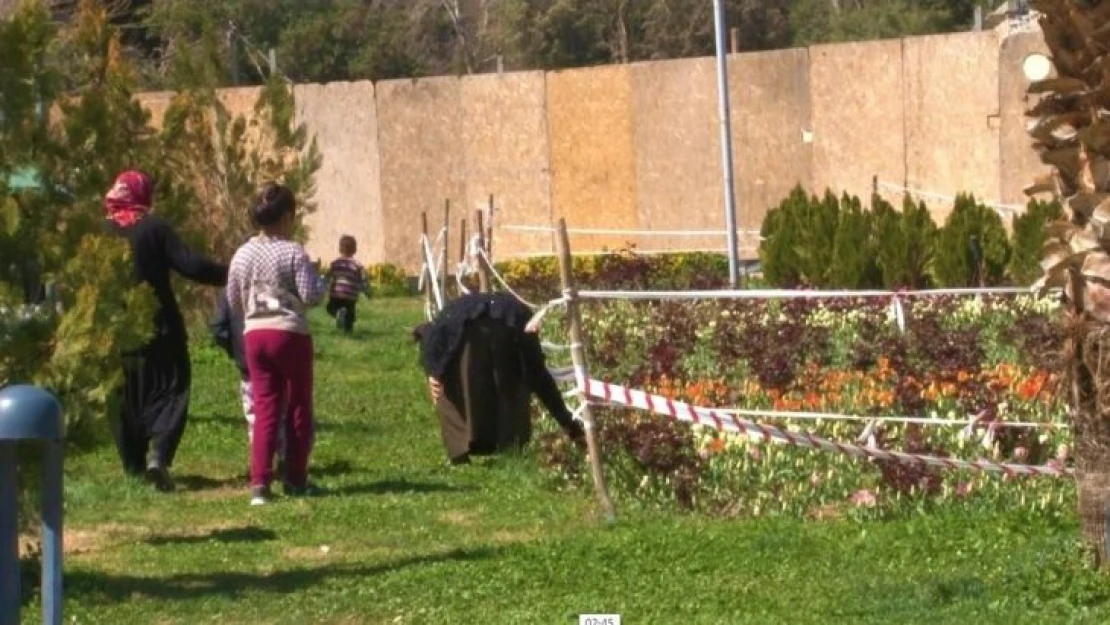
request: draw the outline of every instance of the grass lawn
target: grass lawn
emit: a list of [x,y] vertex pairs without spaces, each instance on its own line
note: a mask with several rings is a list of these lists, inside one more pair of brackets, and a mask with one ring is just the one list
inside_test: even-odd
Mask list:
[[[550,489],[531,456],[497,458],[464,467],[448,467],[407,330],[421,317],[419,302],[397,299],[364,305],[354,337],[339,337],[322,316],[316,320],[318,442],[314,458],[315,476],[330,493],[316,500],[279,500],[265,508],[250,508],[245,484],[246,432],[238,400],[237,374],[223,355],[211,347],[196,347],[192,419],[174,469],[180,490],[166,496],[123,477],[112,448],[69,459],[67,470],[66,621],[76,623],[430,623],[577,623],[578,613],[621,613],[624,623],[1110,623],[1109,581],[1080,565],[1075,519],[1055,520],[955,507],[942,514],[871,523],[777,519],[732,521],[620,507],[620,521],[610,528],[598,520],[589,492],[560,492]],[[37,606],[26,606],[23,622],[37,622]]]

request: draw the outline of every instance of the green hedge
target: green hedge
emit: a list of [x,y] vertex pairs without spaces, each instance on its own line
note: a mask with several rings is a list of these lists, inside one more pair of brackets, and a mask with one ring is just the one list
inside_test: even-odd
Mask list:
[[960,194],[943,226],[935,224],[925,206],[907,197],[900,212],[880,197],[873,198],[871,210],[864,210],[858,197],[836,196],[827,190],[824,197],[810,196],[799,186],[777,207],[770,211],[763,222],[760,256],[766,281],[781,287],[809,286],[823,288],[907,288],[985,286],[1008,284],[1030,284],[1037,276],[1045,223],[1062,215],[1059,204],[1031,201],[1026,212],[1014,220],[1013,233],[1008,235],[1000,215],[971,196]]

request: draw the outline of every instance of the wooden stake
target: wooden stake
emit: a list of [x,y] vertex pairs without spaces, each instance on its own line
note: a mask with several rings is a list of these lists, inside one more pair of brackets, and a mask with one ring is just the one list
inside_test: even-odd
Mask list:
[[[428,219],[427,212],[421,212],[422,231],[424,239],[421,241],[420,258],[425,259],[425,263],[430,263],[434,261],[426,259],[426,250],[424,246],[424,240],[427,240],[429,231],[428,228]],[[428,267],[429,272],[424,283],[423,291],[424,290],[426,310],[431,308],[432,298],[432,289],[431,282],[432,278],[431,267]]]
[[450,248],[449,242],[450,238],[449,224],[450,218],[450,200],[446,198],[444,208],[444,265],[441,277],[441,293],[446,306],[448,296],[449,280]]
[[490,259],[493,259],[492,251],[494,212],[495,208],[494,201],[494,195],[490,193],[488,204],[489,221],[486,225],[485,238],[486,252]]
[[460,240],[459,261],[463,263],[466,259],[468,243],[467,240],[467,219],[463,216],[460,220]]
[[[479,291],[483,293],[490,293],[490,269],[485,257],[480,256],[478,260],[479,278]],[[477,236],[479,237],[478,246],[480,250],[486,250],[485,229],[483,211],[480,209],[476,211],[476,220]]]
[[[571,343],[571,354],[578,384],[583,385],[588,378],[585,360],[583,335],[576,291],[573,281],[572,259],[565,219],[560,219],[558,227],[559,259],[560,276],[566,305]],[[602,468],[591,405],[587,401],[582,408],[582,417],[586,434],[587,450],[593,480],[598,500],[609,522],[615,521],[615,510],[609,495]]]

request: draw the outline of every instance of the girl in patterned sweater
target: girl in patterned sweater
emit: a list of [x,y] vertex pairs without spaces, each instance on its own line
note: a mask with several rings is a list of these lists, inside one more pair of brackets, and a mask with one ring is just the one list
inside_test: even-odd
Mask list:
[[288,187],[271,183],[264,188],[252,210],[252,215],[261,232],[238,249],[230,265],[227,292],[231,313],[244,319],[244,346],[255,412],[254,433],[251,443],[251,505],[263,505],[271,498],[272,464],[278,442],[277,429],[282,425],[281,410],[283,402],[288,411],[285,423],[286,455],[285,494],[294,496],[312,494],[317,490],[307,480],[309,458],[314,440],[313,387],[313,345],[306,316],[308,308],[317,304],[324,296],[323,284],[304,247],[292,240],[295,221],[296,198]]

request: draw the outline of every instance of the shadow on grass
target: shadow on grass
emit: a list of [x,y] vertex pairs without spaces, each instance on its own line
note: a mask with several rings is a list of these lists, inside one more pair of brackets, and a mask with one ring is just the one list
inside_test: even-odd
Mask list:
[[328,490],[328,494],[341,495],[378,494],[418,494],[475,491],[476,487],[454,485],[442,482],[414,481],[403,479],[391,479],[367,483],[336,487]]
[[261,542],[275,540],[278,535],[271,530],[252,526],[247,527],[216,529],[205,534],[184,536],[176,535],[158,535],[147,538],[144,542],[151,545],[188,544],[211,542],[224,543],[252,542]]
[[172,479],[179,490],[186,491],[192,491],[215,490],[246,485],[246,480],[245,475],[217,478],[199,475],[173,475]]
[[[244,466],[244,474],[218,478],[200,475],[176,475],[172,477],[179,490],[192,492],[206,490],[214,490],[232,487],[245,487],[249,480]],[[331,477],[344,476],[359,472],[350,461],[338,460],[322,464],[310,466],[310,474],[315,477]]]
[[458,562],[480,560],[496,555],[497,550],[488,547],[469,550],[457,549],[445,552],[405,558],[372,566],[339,564],[321,567],[286,570],[265,574],[238,572],[189,573],[158,577],[144,577],[129,575],[104,574],[88,571],[77,571],[66,574],[67,597],[78,597],[84,602],[107,604],[134,599],[137,595],[155,599],[178,602],[184,600],[214,597],[236,598],[255,592],[279,593],[283,594],[305,590],[325,580],[331,581],[342,578],[366,578],[398,571],[410,567],[446,562]]

